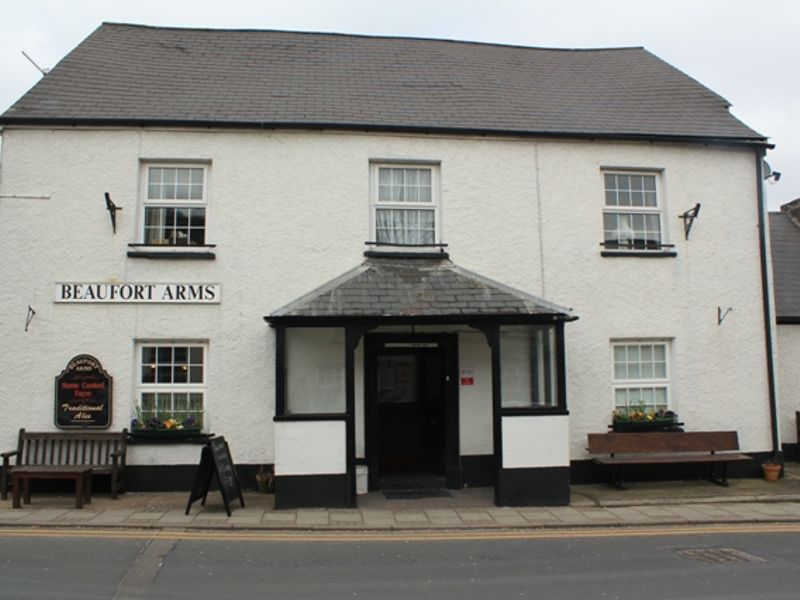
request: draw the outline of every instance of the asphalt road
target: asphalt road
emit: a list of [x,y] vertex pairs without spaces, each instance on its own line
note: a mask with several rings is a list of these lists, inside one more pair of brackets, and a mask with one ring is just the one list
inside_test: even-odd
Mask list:
[[148,532],[36,531],[0,529],[0,598],[63,599],[202,598],[350,599],[354,598],[387,599],[434,598],[442,600],[525,598],[562,599],[620,598],[627,599],[797,599],[800,595],[800,527],[775,527],[767,534],[749,526],[725,528],[724,533],[698,528],[693,530],[648,530],[450,535],[446,534],[397,536],[319,535],[304,536],[230,533],[177,534]]

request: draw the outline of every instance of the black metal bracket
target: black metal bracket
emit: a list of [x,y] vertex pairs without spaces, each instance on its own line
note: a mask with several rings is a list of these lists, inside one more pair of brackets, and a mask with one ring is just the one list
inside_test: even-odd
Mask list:
[[688,240],[691,229],[695,219],[698,217],[700,211],[701,205],[699,202],[694,207],[686,211],[678,217],[684,221],[684,229],[685,239]]
[[32,307],[31,305],[28,305],[28,309],[26,319],[25,328],[25,332],[27,332],[32,321],[36,313],[36,312]]
[[105,199],[106,207],[109,212],[112,225],[113,233],[116,234],[116,212],[123,209],[122,207],[118,207],[113,201],[110,196],[111,193],[105,192]]

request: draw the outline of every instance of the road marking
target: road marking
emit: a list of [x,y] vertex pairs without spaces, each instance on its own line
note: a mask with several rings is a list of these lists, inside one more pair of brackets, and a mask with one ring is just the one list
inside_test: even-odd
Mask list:
[[179,540],[158,538],[149,540],[120,581],[112,600],[145,600],[149,598],[152,585],[167,556],[175,547]]
[[662,526],[568,529],[436,531],[429,530],[388,532],[350,531],[296,531],[256,530],[242,531],[146,529],[54,528],[0,528],[0,537],[85,538],[168,540],[283,542],[409,542],[475,540],[528,540],[673,536],[688,535],[792,533],[800,533],[800,523],[749,523],[745,524],[682,526]]

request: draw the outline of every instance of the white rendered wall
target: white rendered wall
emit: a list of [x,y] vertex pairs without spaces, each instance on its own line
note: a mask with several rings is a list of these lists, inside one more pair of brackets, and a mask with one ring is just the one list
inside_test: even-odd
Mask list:
[[280,476],[299,475],[346,474],[346,441],[344,421],[292,421],[292,422],[275,422],[275,475]]
[[[754,151],[712,147],[640,143],[580,142],[318,132],[36,129],[6,128],[4,132],[0,178],[0,233],[4,242],[4,259],[0,265],[0,363],[6,373],[0,440],[2,450],[14,447],[18,428],[53,430],[53,379],[76,353],[93,353],[114,378],[114,430],[129,426],[135,400],[135,340],[188,340],[208,343],[206,422],[209,430],[226,437],[238,463],[273,462],[274,334],[262,317],[360,263],[369,233],[369,160],[384,159],[440,161],[443,235],[454,263],[574,310],[581,320],[566,325],[571,457],[585,458],[586,432],[605,431],[613,407],[610,339],[663,338],[671,340],[671,403],[689,429],[738,429],[744,451],[769,450],[770,439],[758,254]],[[137,242],[140,159],[209,160],[208,241],[216,245],[216,261],[128,259],[128,243]],[[603,190],[602,166],[653,168],[661,170],[664,229],[677,254],[676,259],[601,258]],[[223,299],[218,305],[69,305],[52,303],[55,281],[219,282]],[[488,348],[461,335],[460,362],[475,369],[476,389],[462,388],[462,455],[491,451],[484,403]],[[196,464],[197,448],[169,446],[132,448],[132,464]],[[703,207],[687,242],[678,215],[699,202]],[[113,235],[103,196],[106,191],[121,208]],[[27,333],[24,329],[28,304],[37,311]],[[717,326],[717,306],[734,310]]]
[[780,402],[779,409],[779,426],[781,442],[793,444],[800,442],[797,432],[795,412],[800,410],[800,370],[798,366],[800,362],[800,325],[777,325],[777,336],[778,358],[776,366],[778,377],[778,386]]
[[561,415],[549,416],[502,416],[502,428],[503,468],[531,468],[569,466],[570,459],[569,448],[569,417]]
[[[482,333],[476,331],[459,333],[459,407],[460,455],[480,455],[493,454],[493,434],[491,352],[485,337]],[[461,380],[463,368],[471,372],[473,379],[473,385],[464,385]]]

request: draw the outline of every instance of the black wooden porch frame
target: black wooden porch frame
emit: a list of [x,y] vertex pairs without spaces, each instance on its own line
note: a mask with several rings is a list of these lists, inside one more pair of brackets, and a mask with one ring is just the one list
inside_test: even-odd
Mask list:
[[[558,313],[520,315],[471,315],[361,316],[268,316],[263,318],[275,331],[275,421],[345,421],[346,435],[346,467],[348,483],[348,506],[356,507],[356,499],[355,352],[365,334],[383,326],[464,325],[483,333],[490,348],[492,373],[493,441],[495,480],[503,467],[502,418],[506,416],[529,416],[568,415],[566,391],[566,374],[564,332],[564,323],[577,318]],[[286,332],[287,328],[343,328],[345,333],[345,413],[320,413],[286,414]],[[556,337],[557,406],[502,408],[500,337],[500,327],[504,325],[554,325]],[[496,480],[494,489],[495,503],[501,504]]]

